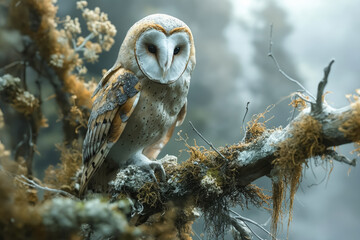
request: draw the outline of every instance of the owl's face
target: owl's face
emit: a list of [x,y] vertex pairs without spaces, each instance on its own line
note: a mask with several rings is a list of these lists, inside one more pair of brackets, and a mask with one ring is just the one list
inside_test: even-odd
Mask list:
[[161,29],[150,28],[142,33],[136,42],[135,55],[138,64],[141,70],[150,80],[164,84],[168,84],[177,80],[184,72],[188,63],[190,55],[190,37],[187,31],[185,31],[181,28],[169,33],[166,32]]
[[194,43],[191,31],[185,23],[178,19],[168,15],[162,14],[154,14],[146,17],[134,24],[129,30],[121,47],[116,65],[118,63],[135,73],[139,77],[145,75],[147,79],[162,84],[169,84],[174,82],[182,76],[186,71],[189,75],[195,66],[195,50]]

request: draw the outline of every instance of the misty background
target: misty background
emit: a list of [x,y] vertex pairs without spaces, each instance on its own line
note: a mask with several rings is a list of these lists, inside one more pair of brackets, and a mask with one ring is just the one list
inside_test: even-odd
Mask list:
[[[118,51],[127,31],[135,22],[149,14],[158,13],[165,13],[181,19],[191,28],[195,41],[197,64],[192,76],[188,102],[188,113],[183,125],[175,130],[188,135],[190,145],[195,138],[198,144],[209,148],[192,130],[187,121],[192,121],[198,130],[217,147],[236,143],[243,138],[242,121],[245,113],[246,103],[250,102],[246,121],[250,120],[252,115],[263,112],[270,104],[276,104],[272,111],[266,114],[267,118],[275,117],[266,123],[268,127],[286,126],[292,114],[289,95],[300,88],[282,76],[268,56],[270,25],[273,23],[272,50],[283,70],[292,77],[298,80],[311,92],[315,95],[318,82],[323,78],[323,69],[333,57],[336,61],[331,72],[326,90],[332,92],[326,95],[327,102],[337,109],[349,104],[344,95],[354,93],[356,88],[360,88],[360,15],[360,1],[352,0],[317,1],[253,0],[152,0],[142,1],[138,0],[96,1],[89,0],[89,8],[98,7],[109,15],[109,19],[117,28],[116,42],[109,52],[102,53],[97,64],[87,64],[89,79],[93,77],[100,81],[102,69],[109,69],[116,60]],[[330,164],[316,166],[312,162],[305,173],[294,204],[293,220],[290,226],[289,239],[306,240],[358,239],[360,234],[360,191],[358,185],[360,181],[360,168],[352,168],[349,175],[349,166],[334,161],[334,168],[329,177]],[[60,155],[53,145],[63,141],[57,108],[45,108],[44,113],[49,120],[49,127],[40,130],[38,142],[38,151],[42,154],[35,157],[34,162],[35,174],[41,178],[49,164],[56,164]],[[266,210],[249,206],[249,210],[236,209],[239,213],[264,225],[272,215]],[[178,156],[180,161],[186,160],[188,156],[186,152],[178,153],[185,148],[184,143],[174,140],[178,137],[174,135],[159,157],[169,154]],[[74,1],[58,1],[60,19],[68,15],[82,19]],[[271,191],[271,181],[267,178],[261,178],[255,184]],[[287,217],[278,235],[280,239],[286,239],[287,229]],[[203,233],[203,223],[200,218],[194,225],[194,231],[198,234]],[[352,145],[340,147],[339,151],[351,158]],[[44,87],[43,98],[53,94]],[[270,238],[254,227],[262,238]],[[82,22],[83,35],[86,36],[85,26]],[[48,99],[48,103],[55,103],[55,99]],[[271,228],[269,222],[265,228]],[[229,235],[225,239],[232,239]]]

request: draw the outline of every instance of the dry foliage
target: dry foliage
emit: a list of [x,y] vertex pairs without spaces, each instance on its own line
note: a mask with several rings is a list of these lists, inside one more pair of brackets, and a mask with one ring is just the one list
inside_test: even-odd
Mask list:
[[77,173],[81,167],[82,161],[82,153],[81,144],[75,139],[70,146],[63,144],[57,144],[56,147],[61,153],[60,159],[60,163],[55,167],[51,165],[46,169],[45,174],[44,183],[56,189],[60,189],[76,195],[77,191],[75,189],[75,184],[79,181],[76,177]]

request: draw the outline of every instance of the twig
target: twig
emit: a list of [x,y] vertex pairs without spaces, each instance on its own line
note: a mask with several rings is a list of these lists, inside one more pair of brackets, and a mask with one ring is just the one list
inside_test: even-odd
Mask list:
[[240,233],[241,239],[252,239],[251,233],[252,235],[253,233],[256,237],[257,236],[256,233],[253,232],[246,223],[240,220],[235,218],[236,217],[229,216],[232,227],[233,226],[236,231]]
[[356,159],[351,160],[346,157],[345,156],[340,154],[333,150],[327,150],[326,149],[325,154],[331,157],[335,160],[339,162],[342,162],[351,166],[355,167],[356,165]]
[[217,153],[225,160],[227,161],[227,158],[223,155],[215,148],[213,144],[206,139],[205,138],[194,126],[190,120],[189,123],[192,127],[192,128],[206,143]]
[[[17,176],[16,179],[17,180],[22,183],[28,186],[33,187],[38,189],[55,193],[60,194],[62,194],[72,199],[78,199],[78,198],[71,194],[65,191],[57,189],[54,189],[42,186],[38,184],[34,181],[30,179],[29,179],[23,175],[19,175],[21,176]],[[25,181],[21,180],[24,179]]]
[[[311,101],[305,97],[304,98],[303,94],[299,91],[296,92],[291,95],[291,101],[295,100],[293,99],[297,100],[295,99],[299,98],[305,102],[311,104],[315,103]],[[292,114],[291,119],[288,120],[292,121],[294,119],[295,115],[296,107],[294,107],[293,110]],[[293,98],[294,97],[296,98]]]
[[75,52],[81,51],[82,49],[88,41],[95,37],[95,34],[94,33],[90,33],[83,41],[78,47],[74,48]]
[[311,187],[317,186],[321,184],[326,180],[327,176],[327,174],[325,174],[325,176],[317,183],[313,183],[306,186],[309,188],[313,188]]
[[267,239],[262,239],[257,233],[252,230],[248,224],[244,221],[242,221],[247,228],[251,230],[249,231],[251,231],[254,236],[255,234],[255,238],[256,237],[260,240],[265,240]]
[[247,102],[246,107],[246,111],[243,118],[242,123],[242,128],[245,136],[246,134],[246,130],[244,125],[245,121],[245,119],[247,115],[249,108],[248,107],[250,103],[251,102]]
[[202,240],[202,238],[195,232],[197,231],[192,230],[195,236],[200,240]]
[[4,71],[8,69],[16,66],[20,64],[23,64],[23,61],[15,61],[11,63],[6,65],[6,66],[0,68],[0,71]]
[[276,237],[274,236],[262,226],[258,223],[250,219],[246,218],[242,216],[236,212],[230,209],[230,212],[234,214],[235,215],[236,215],[235,219],[239,219],[245,223],[246,222],[252,223],[253,224],[261,229],[268,234],[274,239],[276,239]]
[[279,64],[277,60],[273,54],[272,49],[272,44],[273,46],[272,38],[273,26],[271,23],[270,28],[270,34],[269,49],[268,56],[272,59],[276,66],[278,70],[284,77],[298,85],[298,86],[306,92],[309,96],[315,100],[316,100],[314,96],[299,82],[296,80],[292,78],[288,75],[281,69]]
[[296,92],[293,94],[297,97],[298,97],[304,101],[311,104],[312,103],[314,103],[308,99],[307,99],[303,96],[301,92]]
[[312,112],[319,113],[321,113],[322,109],[322,101],[325,87],[328,81],[328,77],[330,73],[332,64],[336,61],[333,58],[328,65],[324,70],[324,75],[323,79],[319,82],[318,87],[316,102],[316,104],[312,104]]

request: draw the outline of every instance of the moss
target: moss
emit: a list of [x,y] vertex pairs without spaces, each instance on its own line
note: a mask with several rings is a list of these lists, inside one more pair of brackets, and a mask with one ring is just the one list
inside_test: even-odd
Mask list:
[[[244,186],[237,180],[241,178],[241,166],[236,162],[237,156],[241,150],[245,150],[247,143],[241,143],[225,147],[219,151],[228,159],[226,161],[214,151],[204,148],[206,147],[198,146],[195,141],[194,146],[189,146],[184,138],[180,136],[180,140],[184,141],[190,156],[188,160],[170,169],[165,169],[168,175],[173,176],[174,180],[180,182],[188,192],[191,192],[191,196],[193,200],[193,206],[201,209],[208,226],[208,232],[213,236],[221,236],[229,226],[227,218],[224,214],[229,206],[241,205],[245,209],[250,203],[258,207],[265,206],[270,198],[262,189],[252,184]],[[215,186],[217,191],[210,191],[201,186],[202,180],[206,177],[215,180]]]
[[[300,111],[304,110],[307,106],[306,102],[303,99],[299,98],[294,98],[290,103],[289,105],[296,109],[298,109]],[[307,97],[306,97],[307,99],[309,98]]]
[[187,240],[191,240],[192,230],[192,225],[195,218],[191,201],[187,201],[184,206],[179,207],[174,205],[172,202],[168,203],[165,208],[166,209],[163,213],[159,213],[152,216],[150,218],[141,228],[146,236],[146,239],[152,240],[153,239],[159,240],[176,239]]
[[322,128],[321,124],[311,116],[305,115],[299,120],[293,123],[291,133],[291,137],[277,145],[279,150],[276,153],[276,158],[273,163],[276,173],[273,174],[276,179],[273,184],[273,204],[272,227],[274,234],[277,228],[277,223],[281,214],[281,206],[286,196],[286,190],[289,185],[290,189],[289,214],[289,219],[288,226],[292,218],[292,212],[295,194],[299,185],[302,175],[303,166],[307,164],[307,159],[313,156],[321,154],[325,150],[325,146],[322,143],[322,133],[321,135]]
[[272,186],[272,202],[273,206],[272,213],[272,224],[271,228],[273,233],[275,234],[278,228],[278,222],[280,218],[282,219],[283,214],[282,207],[282,203],[285,197],[284,196],[285,190],[286,192],[284,181],[273,181]]
[[34,191],[27,186],[15,180],[14,176],[23,174],[27,171],[21,165],[8,159],[2,158],[0,162],[1,169],[0,172],[0,227],[0,239],[42,239],[43,231],[44,230],[41,224],[41,218],[37,211],[38,207],[33,205],[37,202],[37,199],[31,199],[32,194],[27,191]]
[[56,147],[61,153],[60,159],[61,163],[60,163],[55,167],[51,165],[46,169],[45,174],[44,183],[54,188],[59,189],[75,194],[76,174],[80,168],[82,163],[82,152],[80,143],[75,139],[70,146],[66,146],[66,144],[57,144]]
[[150,183],[145,183],[139,190],[137,196],[136,196],[138,201],[139,201],[143,204],[149,205],[151,207],[155,207],[159,204],[161,204],[161,198],[158,184],[153,182],[148,182]]
[[[354,151],[358,153],[359,157],[360,155],[360,98],[359,100],[360,92],[360,88],[356,91],[358,92],[359,96],[355,95],[351,96],[348,97],[351,103],[351,107],[352,111],[350,112],[351,116],[340,126],[339,130],[344,133],[345,137],[346,137],[355,143],[355,149]],[[344,118],[347,116],[343,116]]]
[[[265,119],[265,114],[271,111],[274,106],[275,105],[269,105],[263,113],[258,113],[260,114],[253,115],[252,119],[247,123],[246,133],[245,140],[246,142],[250,142],[256,139],[262,135],[265,132],[266,128],[265,123],[271,120],[273,118],[272,117],[266,120]],[[263,120],[263,122],[260,121]]]

